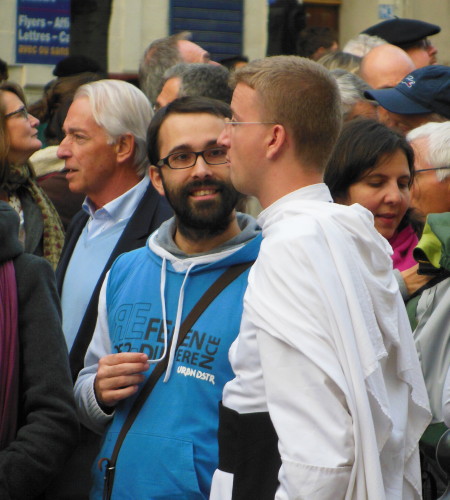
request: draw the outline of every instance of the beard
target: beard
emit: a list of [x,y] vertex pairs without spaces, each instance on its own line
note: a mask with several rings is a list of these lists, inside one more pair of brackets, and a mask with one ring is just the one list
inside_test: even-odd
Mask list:
[[[222,234],[228,228],[234,217],[233,211],[237,203],[242,195],[236,191],[230,182],[226,182],[215,180],[193,181],[183,186],[176,188],[169,187],[162,176],[161,176],[166,198],[173,210],[177,221],[177,230],[185,237],[194,241],[198,241]],[[209,189],[214,188],[220,195],[213,200],[192,200],[190,195],[193,190],[202,188]]]

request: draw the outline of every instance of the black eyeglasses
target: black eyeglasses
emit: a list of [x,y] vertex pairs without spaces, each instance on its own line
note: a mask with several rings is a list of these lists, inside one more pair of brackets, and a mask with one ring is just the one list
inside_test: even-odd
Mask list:
[[200,155],[206,163],[210,165],[219,165],[227,163],[226,154],[228,153],[226,148],[217,147],[198,152],[181,152],[173,153],[162,159],[157,162],[156,166],[161,167],[165,165],[172,169],[185,169],[194,167]]
[[445,166],[441,167],[429,168],[425,169],[415,170],[415,174],[427,171],[431,171],[442,170],[450,169],[450,166]]
[[28,119],[28,112],[25,106],[22,106],[22,107],[12,112],[5,114],[5,119],[16,115],[19,116],[24,117],[22,118]]

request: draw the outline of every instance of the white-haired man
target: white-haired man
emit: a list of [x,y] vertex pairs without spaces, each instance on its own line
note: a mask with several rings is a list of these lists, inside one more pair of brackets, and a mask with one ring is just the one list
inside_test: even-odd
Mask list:
[[436,442],[430,441],[429,436],[440,437],[446,428],[443,422],[442,396],[447,403],[448,390],[444,390],[444,381],[450,362],[450,325],[448,320],[450,299],[450,272],[448,243],[450,215],[450,122],[437,123],[431,122],[410,131],[406,137],[415,150],[415,175],[411,193],[411,204],[424,219],[425,225],[422,236],[414,252],[414,256],[419,263],[420,276],[427,276],[429,281],[413,295],[407,303],[407,308],[429,397],[433,419],[426,439],[421,440],[423,454],[421,463],[424,477],[423,490],[424,499],[440,497],[444,492],[447,485],[446,477],[436,462]]
[[413,147],[415,152],[415,174],[414,183],[411,190],[411,204],[424,219],[430,213],[450,212],[450,121],[440,123],[431,122],[414,129],[407,134],[407,139]]
[[[87,195],[82,210],[73,219],[68,229],[66,241],[57,271],[57,280],[62,303],[63,327],[69,352],[72,375],[75,379],[84,362],[84,357],[95,327],[99,292],[105,275],[118,255],[144,245],[147,238],[162,222],[171,216],[171,210],[165,201],[152,186],[146,173],[149,165],[146,152],[146,133],[152,114],[150,103],[143,93],[131,84],[114,80],[102,80],[81,86],[77,91],[63,126],[65,137],[58,148],[58,156],[64,160],[70,190]],[[80,453],[74,452],[72,466],[65,467],[72,482],[67,484],[67,477],[60,478],[65,491],[65,498],[86,498],[89,490],[89,469],[99,444],[99,437],[85,430],[81,436]]]

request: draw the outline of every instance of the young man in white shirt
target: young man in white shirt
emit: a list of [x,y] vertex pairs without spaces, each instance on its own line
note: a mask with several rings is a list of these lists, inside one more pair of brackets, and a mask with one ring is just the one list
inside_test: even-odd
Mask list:
[[328,188],[322,182],[322,173],[340,129],[339,95],[330,73],[311,61],[293,56],[280,56],[252,62],[236,72],[232,107],[233,117],[218,141],[229,148],[232,183],[244,194],[257,196],[264,210],[258,220],[264,233],[260,254],[250,273],[239,337],[230,348],[230,360],[235,376],[224,388],[219,430],[219,467],[213,478],[211,499],[374,499],[411,499],[420,497],[421,483],[417,443],[430,418],[426,392],[404,306],[392,273],[388,242],[375,231],[371,214],[358,204],[350,207],[333,204]]

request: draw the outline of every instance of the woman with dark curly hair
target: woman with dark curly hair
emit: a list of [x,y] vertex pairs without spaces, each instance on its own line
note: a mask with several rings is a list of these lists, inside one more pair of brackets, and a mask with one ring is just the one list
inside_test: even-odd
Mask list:
[[410,208],[410,190],[414,174],[414,152],[404,137],[386,126],[373,120],[357,119],[345,124],[337,141],[334,151],[325,171],[324,181],[328,186],[335,201],[342,204],[358,203],[372,212],[376,229],[388,240],[394,251],[392,256],[395,269],[402,271],[416,264],[411,253],[418,241],[417,235],[421,230],[421,226],[415,219]]
[[20,86],[12,82],[3,82],[0,86],[0,200],[5,201],[16,210],[20,218],[19,238],[27,253],[31,253],[45,257],[55,269],[63,246],[64,236],[61,221],[54,207],[46,195],[36,183],[33,170],[28,163],[30,156],[41,147],[41,142],[37,136],[38,119],[28,113],[23,92]]

